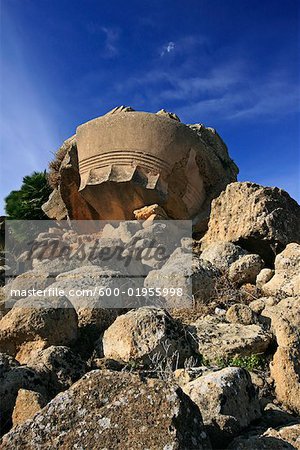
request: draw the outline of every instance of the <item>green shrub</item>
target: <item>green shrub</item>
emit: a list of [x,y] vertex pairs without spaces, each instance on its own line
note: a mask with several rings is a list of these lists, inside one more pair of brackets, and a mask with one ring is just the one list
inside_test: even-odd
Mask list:
[[23,178],[23,182],[19,190],[12,191],[5,199],[5,209],[8,219],[27,220],[38,220],[47,218],[41,208],[42,204],[46,202],[52,190],[49,185],[47,179],[46,171],[42,172],[35,172],[31,175],[26,176]]
[[[6,247],[13,248],[16,254],[22,253],[25,249],[25,244],[33,240],[43,229],[43,227],[49,228],[43,220],[49,220],[41,208],[43,204],[47,201],[52,190],[48,183],[46,171],[42,172],[36,172],[23,178],[23,182],[20,189],[11,192],[5,199],[5,210],[7,215],[6,219]],[[38,225],[35,221],[39,221]]]

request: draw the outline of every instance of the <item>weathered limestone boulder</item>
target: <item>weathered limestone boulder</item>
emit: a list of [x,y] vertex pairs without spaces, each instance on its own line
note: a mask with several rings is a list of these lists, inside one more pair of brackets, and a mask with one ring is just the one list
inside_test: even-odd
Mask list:
[[292,243],[287,245],[285,249],[275,257],[275,275],[266,283],[262,285],[262,290],[265,295],[283,297],[300,295],[300,244]]
[[237,435],[253,421],[261,416],[259,400],[256,390],[251,381],[251,377],[247,371],[243,369],[234,367],[228,367],[222,370],[204,375],[190,382],[183,387],[183,391],[194,401],[199,408],[205,425],[212,442],[218,448],[223,448],[230,438]]
[[78,321],[76,312],[70,303],[66,298],[58,298],[54,297],[43,300],[39,298],[19,300],[15,305],[0,321],[0,351],[15,357],[24,364],[33,350],[42,349],[54,345],[68,345],[77,339],[78,325]]
[[259,298],[250,302],[249,306],[255,313],[260,314],[261,314],[264,309],[268,306],[273,306],[277,304],[280,300],[274,297],[262,297],[260,298]]
[[168,220],[169,218],[164,209],[157,204],[153,204],[155,205],[146,206],[140,209],[134,211],[134,215],[136,219],[137,220],[142,221],[161,220]]
[[[138,286],[142,286],[144,278],[133,278],[124,271],[124,263],[122,263],[120,269],[113,270],[108,268],[103,268],[96,266],[85,266],[59,275],[56,282],[52,284],[49,288],[56,290],[63,290],[64,294],[77,311],[87,308],[91,309],[102,308],[126,308],[139,306],[137,297],[127,295],[127,287],[134,289]],[[118,289],[118,295],[114,295],[115,289]],[[111,316],[111,314],[108,310],[108,315]],[[137,274],[133,270],[133,275]],[[105,313],[101,314],[104,318]],[[111,267],[113,265],[110,261]]]
[[12,422],[12,415],[19,389],[29,389],[40,393],[45,399],[47,396],[47,392],[45,383],[35,371],[25,366],[21,366],[16,360],[6,354],[0,353],[0,412],[1,410],[0,419],[0,435],[7,431],[10,427]]
[[300,450],[300,425],[298,424],[282,427],[278,429],[270,428],[261,434],[252,436],[242,436],[237,438],[229,445],[228,450]]
[[191,348],[185,336],[182,326],[176,321],[165,311],[159,308],[143,307],[136,310],[129,311],[127,314],[119,316],[111,326],[104,332],[103,341],[103,348],[105,357],[126,362],[137,361],[147,365],[152,363],[154,359],[159,363],[163,363],[168,358],[176,363],[182,364],[184,360],[191,356],[192,352]]
[[[144,275],[151,269],[160,269],[172,255],[174,250],[178,248],[183,234],[186,232],[187,234],[192,232],[191,225],[189,228],[179,229],[177,221],[170,221],[167,223],[159,221],[153,221],[151,220],[140,230],[135,233],[130,241],[127,243],[126,248],[123,253],[123,257],[128,259],[130,262],[128,269],[132,275],[134,270],[136,272],[135,266],[140,262],[143,268],[142,273]],[[190,256],[193,254],[190,248]]]
[[[111,237],[103,237],[95,242],[87,243],[84,247],[84,251],[87,256],[89,261],[98,268],[98,273],[100,268],[108,268],[112,270],[120,270],[125,272],[125,259],[123,256],[124,251],[128,243],[125,244],[123,240],[128,240],[129,238],[128,233],[130,226],[125,224],[114,230]],[[139,270],[138,264],[136,264],[135,270]],[[96,268],[92,268],[93,272],[97,270]],[[135,259],[132,263],[138,263]],[[122,239],[121,238],[120,234],[122,235]]]
[[[103,238],[112,239],[120,239],[122,243],[127,243],[131,240],[135,233],[139,231],[143,227],[140,223],[136,221],[121,221],[115,229],[109,222],[103,229],[101,235],[101,241]],[[142,219],[137,219],[140,220]]]
[[192,124],[188,125],[192,130],[196,132],[200,139],[213,151],[220,157],[218,158],[224,159],[224,150],[227,149],[226,145],[222,139],[218,134],[214,128],[210,127],[206,127],[202,124],[200,123],[196,123],[198,124]]
[[279,347],[274,356],[271,366],[271,375],[275,383],[275,390],[277,399],[290,409],[299,415],[300,413],[300,370],[299,366],[300,356],[300,352],[299,347],[290,347],[292,348]]
[[271,319],[271,329],[275,336],[279,346],[285,346],[285,347],[297,344],[300,338],[300,297],[290,297],[284,299],[279,302],[272,305],[270,303],[270,297],[268,303],[266,299],[266,308],[261,312],[262,316]]
[[257,320],[257,316],[253,310],[248,305],[242,304],[235,304],[231,306],[230,306],[226,313],[226,318],[228,322],[235,323],[239,323],[245,325],[250,325],[256,322]]
[[[209,262],[202,259],[197,256],[192,257],[190,249],[182,247],[178,247],[171,255],[165,264],[158,270],[151,270],[145,279],[144,285],[148,288],[154,287],[161,288],[161,295],[164,307],[171,308],[188,308],[193,306],[194,302],[207,302],[215,293],[215,288],[216,280],[219,275],[219,271]],[[170,288],[182,289],[183,296],[176,296],[172,295]]]
[[[34,280],[35,273],[38,272],[47,273],[51,283],[59,275],[66,272],[88,266],[92,266],[91,262],[87,260],[80,260],[75,257],[58,257],[53,259],[33,259],[33,265],[34,269],[32,272],[32,277]],[[24,278],[26,278],[26,274],[24,274]]]
[[50,195],[48,201],[42,205],[42,209],[44,212],[50,219],[63,220],[67,218],[68,214],[65,203],[63,201],[59,189],[54,189]]
[[45,289],[52,282],[50,273],[44,270],[33,270],[20,274],[9,283],[7,283],[4,289],[7,302],[10,304],[10,299],[17,299],[24,298],[24,292],[34,289]]
[[272,361],[270,367],[271,371],[271,375],[274,380],[275,386],[275,392],[278,400],[295,413],[300,414],[300,297],[296,298],[286,298],[273,307],[267,307],[262,313],[262,315],[270,318],[273,331],[276,337],[278,347]]
[[276,255],[284,249],[286,245],[292,242],[300,243],[300,206],[284,191],[277,188],[264,187],[250,182],[238,182],[228,185],[225,191],[216,199],[212,203],[210,219],[207,232],[201,241],[203,250],[210,244],[219,241],[229,241],[237,244],[251,253],[259,254],[267,264],[272,264]]
[[221,271],[225,272],[229,269],[230,265],[236,261],[242,256],[244,256],[247,252],[239,246],[234,244],[230,242],[219,242],[215,243],[209,244],[201,254],[201,258],[211,263]]
[[47,385],[49,393],[53,396],[59,392],[68,389],[71,385],[85,374],[87,370],[87,366],[83,360],[69,348],[65,346],[51,346],[43,350],[39,350],[35,352],[32,352],[27,362],[27,366],[34,370],[44,381]]
[[267,348],[271,341],[271,335],[263,330],[259,325],[243,325],[236,323],[232,323],[224,322],[221,317],[213,316],[208,316],[200,318],[190,326],[190,331],[193,343],[197,352],[210,362],[225,361],[234,356],[242,356],[263,353]]
[[121,312],[118,308],[88,308],[80,308],[80,306],[77,310],[78,318],[78,326],[80,331],[84,330],[86,332],[95,336],[100,334],[106,330],[115,320]]
[[[130,108],[120,107],[105,115],[79,126],[76,131],[76,135],[67,140],[57,154],[56,160],[51,163],[50,179],[57,192],[54,196],[57,204],[59,195],[66,207],[68,216],[72,219],[134,219],[134,211],[148,205],[159,204],[171,219],[188,219],[195,218],[196,222],[205,221],[208,217],[211,199],[218,195],[228,183],[236,180],[238,169],[229,156],[226,146],[213,129],[207,129],[202,125],[187,126],[179,121],[177,116],[171,115],[164,111],[154,114],[134,111]],[[52,208],[49,201],[43,210],[53,216],[55,209],[62,210],[55,204]]]
[[154,379],[142,380],[136,375],[130,373],[95,370],[87,374],[67,391],[58,395],[41,411],[31,420],[13,429],[3,437],[1,449],[5,450],[16,448],[27,450],[34,448],[52,449],[56,448],[69,449],[74,448],[128,450],[158,449],[199,450],[211,450],[211,446],[207,435],[204,430],[201,416],[198,407],[175,385]]
[[[267,268],[263,268],[259,273],[256,278],[256,286],[261,289],[268,281],[270,281],[274,274],[275,273],[274,270]],[[276,261],[276,258],[275,259]]]
[[241,257],[230,266],[228,274],[230,281],[238,285],[242,285],[248,283],[254,284],[257,276],[260,272],[264,265],[264,263],[260,256],[255,254],[249,254]]
[[19,389],[17,397],[12,416],[12,422],[13,426],[20,425],[26,421],[26,420],[30,419],[39,411],[46,405],[46,401],[40,393],[25,389]]

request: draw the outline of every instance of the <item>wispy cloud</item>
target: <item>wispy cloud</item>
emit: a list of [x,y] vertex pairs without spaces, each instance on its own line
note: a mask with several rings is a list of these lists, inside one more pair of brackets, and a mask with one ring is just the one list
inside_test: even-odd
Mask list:
[[209,94],[217,95],[228,90],[231,87],[240,83],[244,80],[245,76],[243,72],[243,68],[241,63],[233,62],[230,64],[219,64],[219,66],[212,68],[208,73],[190,76],[179,70],[168,74],[171,87],[172,88],[163,90],[160,94],[160,98],[163,100],[180,100],[189,101],[189,99]]
[[193,65],[190,61],[196,55],[191,55],[181,64],[164,65],[160,67],[156,64],[149,69],[141,73],[135,74],[125,80],[115,82],[115,93],[120,94],[125,91],[131,99],[136,91],[142,92],[145,104],[150,105],[154,109],[164,107],[176,108],[176,112],[186,121],[222,119],[239,121],[260,119],[261,120],[275,120],[286,115],[300,110],[300,92],[297,84],[291,77],[288,70],[280,69],[275,66],[270,68],[262,74],[254,71],[243,57],[236,57],[231,60],[221,61],[215,61],[210,66],[206,65],[205,69],[198,65],[198,73],[195,72]]
[[6,92],[2,95],[1,128],[1,146],[2,150],[1,165],[1,177],[2,181],[1,185],[0,194],[1,198],[7,196],[11,190],[19,189],[23,177],[35,171],[40,171],[46,169],[49,161],[52,157],[51,152],[55,151],[60,142],[59,134],[57,129],[51,116],[47,110],[47,103],[44,104],[38,100],[36,93],[36,86],[32,86],[28,79],[24,78],[24,72],[20,77],[11,71],[10,80],[5,83]]
[[105,35],[105,51],[104,56],[110,58],[112,58],[118,55],[119,51],[118,46],[118,42],[120,34],[120,33],[119,29],[111,27],[107,27],[103,26],[102,28],[101,26],[101,30]]
[[[1,132],[0,136],[1,142],[1,182],[0,195],[1,199],[7,196],[11,190],[19,189],[23,177],[35,171],[45,170],[51,157],[51,151],[55,151],[60,142],[60,138],[57,126],[54,119],[55,115],[53,102],[45,84],[45,79],[42,83],[37,76],[33,75],[35,66],[29,55],[22,53],[22,43],[19,36],[10,31],[9,40],[6,44],[6,52],[2,51],[2,79],[3,85],[1,99]],[[4,213],[2,205],[0,205],[0,214]]]
[[163,49],[162,49],[160,54],[162,58],[165,54],[173,52],[175,49],[175,43],[171,41],[169,42],[165,45],[163,47]]
[[[222,78],[217,82],[218,79],[213,80],[208,92],[205,86],[198,91],[198,100],[191,102],[187,96],[185,105],[180,107],[178,113],[190,120],[194,117],[206,117],[210,120],[214,118],[221,118],[224,120],[234,120],[238,121],[249,120],[269,120],[273,121],[289,114],[300,111],[300,93],[297,85],[292,85],[284,74],[280,80],[277,73],[270,73],[268,80],[257,80],[254,82],[242,76],[239,78],[224,83]],[[198,87],[202,85],[201,80],[198,80]],[[275,77],[277,81],[272,81]]]

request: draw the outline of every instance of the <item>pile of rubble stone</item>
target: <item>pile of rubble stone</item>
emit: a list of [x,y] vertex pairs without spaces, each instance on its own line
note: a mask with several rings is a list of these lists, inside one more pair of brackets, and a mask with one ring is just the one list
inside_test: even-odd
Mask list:
[[[3,449],[48,449],[59,448],[195,450],[214,449],[254,450],[267,449],[300,449],[300,207],[285,191],[248,182],[235,182],[236,171],[223,142],[212,129],[181,124],[177,117],[163,111],[156,115],[138,113],[122,108],[78,128],[76,136],[64,144],[64,151],[52,177],[55,188],[45,209],[51,218],[100,219],[109,202],[115,203],[111,219],[128,219],[114,228],[111,224],[85,235],[61,227],[38,235],[37,242],[57,242],[57,251],[67,243],[75,254],[82,243],[88,248],[97,240],[101,247],[113,249],[121,245],[126,255],[137,243],[145,249],[150,236],[161,239],[161,222],[184,218],[194,220],[194,239],[183,239],[177,244],[170,239],[172,251],[166,261],[140,260],[133,269],[142,276],[135,286],[161,288],[160,303],[154,305],[147,299],[138,307],[124,297],[118,307],[107,307],[106,299],[100,295],[88,303],[79,295],[70,295],[71,289],[100,286],[113,289],[123,270],[116,258],[104,261],[95,252],[76,265],[76,258],[67,262],[55,253],[41,260],[33,257],[30,268],[1,287],[0,310],[0,425]],[[129,153],[132,132],[141,158],[149,142],[155,146],[158,132],[162,133],[162,147],[170,149],[176,141],[174,160],[170,161],[170,172],[160,171],[154,184],[152,165],[161,154],[157,149],[147,161],[139,159],[129,178],[127,165],[136,160]],[[64,296],[50,296],[44,300],[8,294],[31,288],[64,289]],[[191,286],[192,295],[174,303],[164,288],[173,288],[175,282],[178,287]],[[125,183],[130,202],[120,207],[118,199],[120,183]],[[110,183],[115,183],[108,201],[100,202]],[[118,152],[115,164],[106,156],[109,150]],[[189,189],[198,182],[198,194],[188,196]],[[160,196],[162,185],[171,198]],[[98,129],[108,131],[108,136],[98,136]],[[177,210],[173,205],[175,196],[180,197]],[[125,144],[123,149],[119,148],[122,132]],[[173,182],[175,174],[178,178],[178,191]],[[138,191],[143,204],[133,196]],[[183,147],[182,159],[176,158]],[[212,170],[216,174],[208,182]],[[96,142],[93,148],[87,143]]]

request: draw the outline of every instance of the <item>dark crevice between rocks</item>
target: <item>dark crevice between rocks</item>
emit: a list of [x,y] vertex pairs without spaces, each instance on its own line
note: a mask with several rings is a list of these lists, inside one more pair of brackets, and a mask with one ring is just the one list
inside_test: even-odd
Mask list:
[[234,244],[238,245],[249,252],[260,255],[265,262],[268,268],[274,269],[274,263],[276,254],[277,254],[284,250],[285,246],[283,244],[277,243],[273,241],[261,240],[263,239],[253,237],[245,238],[246,239],[241,238],[237,241],[234,242]]

